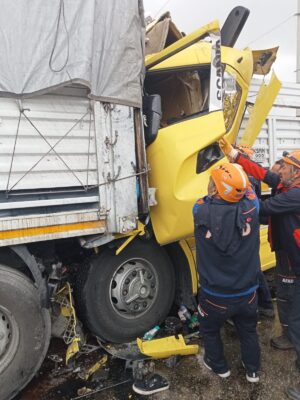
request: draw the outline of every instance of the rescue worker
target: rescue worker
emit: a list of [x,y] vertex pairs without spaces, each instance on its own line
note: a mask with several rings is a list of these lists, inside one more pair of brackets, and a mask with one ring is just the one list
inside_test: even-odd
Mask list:
[[[284,155],[282,158],[283,163],[279,171],[279,175],[263,168],[239,154],[223,137],[219,142],[222,150],[231,160],[240,164],[245,170],[256,178],[265,182],[275,190],[272,197],[260,203],[261,214],[270,217],[269,227],[271,248],[275,253],[276,257],[277,279],[277,305],[279,318],[283,328],[282,335],[271,340],[271,344],[275,347],[281,349],[295,348],[297,356],[296,365],[300,370],[300,247],[300,150],[296,150]],[[300,385],[288,389],[289,398],[300,400]]]
[[258,277],[260,269],[259,248],[259,236],[258,201],[251,188],[247,175],[237,164],[224,163],[214,168],[211,173],[207,196],[197,201],[193,209],[197,257],[197,267],[200,281],[199,300],[198,309],[199,313],[200,331],[203,337],[205,353],[204,358],[204,365],[222,378],[230,377],[230,370],[224,355],[222,341],[220,335],[220,330],[226,321],[231,318],[236,328],[240,340],[242,361],[246,371],[246,377],[249,382],[259,382],[258,372],[260,365],[260,349],[256,330],[257,318],[257,299]]
[[[258,311],[260,317],[273,318],[275,317],[274,309],[271,295],[269,287],[264,274],[260,269],[259,280],[259,287],[257,291],[258,299]],[[239,152],[250,159],[253,159],[254,151],[253,149],[246,145],[239,144],[234,146]],[[259,200],[261,197],[261,182],[250,175],[248,175],[249,180],[256,195]],[[268,222],[260,219],[260,224],[267,224]]]

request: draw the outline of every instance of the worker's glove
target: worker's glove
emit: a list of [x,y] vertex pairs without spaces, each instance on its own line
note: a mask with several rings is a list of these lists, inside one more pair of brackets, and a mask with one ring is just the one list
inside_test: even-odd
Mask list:
[[228,140],[223,137],[218,141],[219,146],[224,154],[224,155],[228,157],[230,161],[235,161],[236,158],[238,154],[238,150],[234,149],[232,145],[228,142]]

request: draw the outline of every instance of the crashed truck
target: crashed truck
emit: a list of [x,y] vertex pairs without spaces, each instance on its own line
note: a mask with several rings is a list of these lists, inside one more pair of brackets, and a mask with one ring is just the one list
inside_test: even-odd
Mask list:
[[[51,335],[62,337],[68,346],[67,360],[85,345],[83,332],[90,332],[100,340],[120,343],[132,340],[163,321],[174,303],[193,308],[198,287],[193,232],[192,207],[196,199],[205,194],[210,168],[224,158],[216,142],[224,134],[232,143],[236,140],[247,103],[247,94],[253,74],[267,74],[276,56],[276,49],[254,52],[249,49],[239,50],[233,47],[249,13],[247,9],[238,6],[231,12],[220,30],[217,20],[188,35],[181,34],[167,14],[148,25],[146,35],[142,1],[132,0],[65,0],[49,3],[38,0],[27,2],[5,2],[1,7],[0,123],[0,400],[11,399],[29,382],[40,367],[47,351]],[[269,85],[264,85],[258,95],[242,140],[254,141],[277,93],[278,81],[274,76]],[[265,227],[261,234],[261,257],[263,269],[275,264],[267,243]]]

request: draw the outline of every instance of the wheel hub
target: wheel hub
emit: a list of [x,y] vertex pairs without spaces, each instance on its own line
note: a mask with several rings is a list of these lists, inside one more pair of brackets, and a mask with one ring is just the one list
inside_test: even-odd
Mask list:
[[111,282],[111,302],[115,310],[124,317],[129,318],[135,318],[143,314],[151,308],[156,299],[158,288],[158,278],[154,268],[149,261],[142,259],[131,259],[122,264],[118,269],[114,275]]
[[12,359],[13,359],[18,348],[19,340],[19,328],[17,323],[13,315],[5,308],[0,305],[0,374],[10,363]]
[[0,308],[0,359],[5,354],[6,350],[9,346],[11,335],[11,325],[8,317]]

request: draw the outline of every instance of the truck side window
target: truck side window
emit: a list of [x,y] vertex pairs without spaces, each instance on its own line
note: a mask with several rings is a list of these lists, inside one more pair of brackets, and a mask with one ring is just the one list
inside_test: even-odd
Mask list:
[[196,69],[173,70],[158,72],[149,72],[146,77],[145,84],[145,89],[148,94],[160,94],[162,102],[162,111],[161,128],[191,117],[196,116],[201,113],[208,112],[209,86],[210,71],[209,66]]

